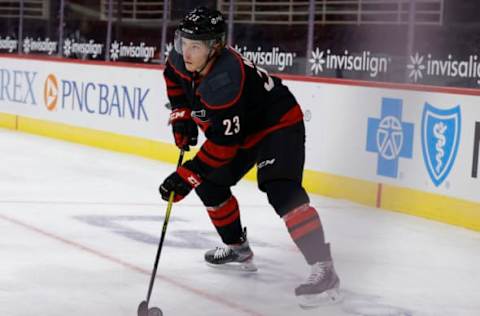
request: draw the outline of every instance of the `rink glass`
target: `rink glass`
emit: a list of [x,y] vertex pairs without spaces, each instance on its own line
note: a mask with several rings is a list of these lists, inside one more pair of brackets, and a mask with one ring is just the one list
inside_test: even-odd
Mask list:
[[227,42],[258,65],[272,73],[306,76],[355,79],[359,80],[478,88],[480,84],[480,59],[478,51],[480,28],[476,21],[480,6],[479,1],[463,0],[366,0],[332,1],[315,0],[255,1],[209,0],[191,2],[186,1],[82,0],[22,0],[18,1],[1,1],[0,6],[0,53],[47,57],[51,56],[70,59],[151,64],[163,64],[169,51],[174,47],[174,30],[183,15],[197,5],[203,5],[219,9],[224,15],[228,23]]

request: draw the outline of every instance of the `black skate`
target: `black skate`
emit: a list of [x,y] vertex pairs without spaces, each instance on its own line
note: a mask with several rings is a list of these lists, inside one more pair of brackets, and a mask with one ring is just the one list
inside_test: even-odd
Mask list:
[[341,296],[339,290],[340,281],[335,271],[332,261],[326,261],[322,262],[317,262],[311,266],[312,271],[306,282],[302,284],[295,289],[295,294],[298,298],[300,307],[306,309],[318,307],[318,306],[332,304],[341,301]]
[[252,272],[257,271],[257,268],[253,262],[253,253],[249,246],[248,241],[244,241],[243,243],[236,245],[226,245],[223,247],[218,247],[215,249],[210,250],[205,253],[205,259],[208,265],[217,268],[246,271]]

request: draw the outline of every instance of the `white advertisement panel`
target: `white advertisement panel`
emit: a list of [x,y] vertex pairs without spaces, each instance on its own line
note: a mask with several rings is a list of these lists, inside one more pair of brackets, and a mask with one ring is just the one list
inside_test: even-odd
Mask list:
[[[384,183],[480,202],[480,180],[477,174],[480,135],[480,93],[463,90],[464,94],[444,89],[440,92],[409,90],[401,88],[369,87],[339,81],[330,83],[284,80],[297,98],[305,113],[307,131],[306,162],[307,169],[380,183]],[[164,81],[161,69],[155,69],[33,60],[9,58],[0,58],[0,112],[15,114],[126,135],[172,143],[171,129],[167,124],[169,111],[163,107],[167,101]]]
[[307,155],[306,168],[371,181],[396,185],[473,201],[480,201],[480,180],[478,174],[478,146],[480,139],[480,93],[470,95],[460,94],[453,89],[451,93],[422,91],[294,81],[286,82],[297,97],[306,114],[307,138]]
[[166,97],[164,80],[160,69],[154,69],[112,66],[105,64],[91,64],[8,58],[0,58],[0,112],[4,112],[116,133],[147,138],[157,140],[170,141],[170,130],[167,125],[169,112],[164,107]]

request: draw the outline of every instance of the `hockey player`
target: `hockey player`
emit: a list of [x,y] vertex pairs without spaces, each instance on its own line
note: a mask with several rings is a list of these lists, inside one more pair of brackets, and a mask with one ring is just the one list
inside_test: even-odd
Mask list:
[[188,13],[180,23],[175,32],[174,49],[169,55],[164,73],[168,95],[172,108],[170,119],[176,144],[179,148],[187,150],[197,143],[198,127],[204,132],[206,139],[193,159],[186,162],[164,180],[159,189],[163,199],[168,200],[170,193],[174,192],[174,201],[178,202],[194,189],[206,207],[209,216],[225,246],[205,252],[205,260],[212,266],[222,266],[236,264],[245,270],[254,271],[253,254],[241,223],[238,201],[230,190],[256,163],[259,189],[267,194],[268,200],[276,212],[284,221],[290,235],[311,267],[311,273],[306,282],[296,288],[295,293],[303,307],[314,307],[325,299],[338,300],[339,279],[334,269],[329,244],[325,242],[323,229],[318,213],[309,203],[309,198],[301,184],[305,154],[305,131],[302,112],[295,98],[279,78],[272,76],[231,48],[225,46],[225,20],[220,12],[200,7]]

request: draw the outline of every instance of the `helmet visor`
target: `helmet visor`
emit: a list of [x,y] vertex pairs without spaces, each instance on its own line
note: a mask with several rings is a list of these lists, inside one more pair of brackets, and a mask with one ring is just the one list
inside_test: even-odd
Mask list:
[[177,53],[178,53],[183,56],[183,45],[184,41],[181,39],[186,39],[190,40],[199,41],[209,49],[213,47],[215,43],[219,42],[219,40],[218,39],[214,39],[208,38],[204,38],[200,37],[197,35],[191,35],[181,31],[182,30],[177,30],[175,31],[174,42],[174,47]]

